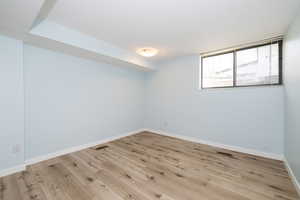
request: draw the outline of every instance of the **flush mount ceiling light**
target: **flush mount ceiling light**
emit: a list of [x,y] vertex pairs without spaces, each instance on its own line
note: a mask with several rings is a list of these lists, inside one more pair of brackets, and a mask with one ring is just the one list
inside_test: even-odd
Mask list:
[[154,48],[148,47],[144,47],[146,48],[141,48],[136,51],[139,55],[146,57],[150,57],[155,56],[158,52],[158,50]]

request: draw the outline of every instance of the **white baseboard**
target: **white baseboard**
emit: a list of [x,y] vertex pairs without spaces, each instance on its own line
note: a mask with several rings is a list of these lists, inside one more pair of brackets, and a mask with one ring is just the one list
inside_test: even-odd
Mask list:
[[293,183],[300,197],[300,184],[297,179],[290,166],[287,159],[285,157],[284,162],[284,163],[288,172],[290,177],[291,177]]
[[12,174],[23,171],[27,168],[26,167],[23,163],[23,165],[19,165],[11,168],[5,169],[0,171],[0,177],[6,176]]
[[212,146],[216,147],[230,150],[244,153],[267,158],[283,161],[288,172],[297,191],[300,197],[300,184],[297,179],[290,166],[287,160],[284,156],[284,155],[269,153],[259,151],[245,148],[241,147],[234,146],[217,143],[187,136],[173,134],[166,132],[158,130],[146,129],[143,130],[146,131],[158,134],[177,138],[193,142],[195,142]]
[[216,147],[249,154],[279,160],[284,160],[284,159],[283,155],[268,153],[250,149],[234,146],[227,145],[213,142],[187,136],[173,134],[158,130],[146,129],[140,129],[135,131],[130,132],[120,135],[108,138],[94,142],[73,147],[62,150],[44,155],[33,158],[25,161],[24,165],[18,166],[0,171],[0,177],[24,170],[25,170],[26,166],[34,164],[43,161],[60,156],[78,151],[95,146],[101,144],[105,143],[118,139],[135,134],[145,131],[151,132],[163,135],[174,137],[185,140],[195,142],[212,146]]
[[168,136],[177,138],[193,142],[195,142],[212,146],[225,149],[229,149],[228,150],[240,152],[253,155],[282,161],[284,160],[284,156],[279,154],[269,153],[255,150],[241,147],[228,145],[214,142],[205,140],[202,140],[194,137],[186,136],[175,134],[170,133],[158,130],[146,129],[143,130],[146,131],[155,133]]
[[108,138],[94,142],[73,147],[45,155],[41,156],[25,161],[24,165],[19,165],[11,168],[5,169],[0,171],[0,177],[6,176],[12,174],[26,170],[26,165],[30,165],[53,158],[60,156],[78,151],[95,146],[125,137],[145,131],[151,132],[162,135],[169,136],[185,140],[199,143],[230,150],[250,154],[260,156],[273,159],[280,160],[284,161],[287,170],[297,191],[300,196],[300,185],[293,172],[288,162],[283,155],[268,153],[250,149],[234,146],[222,144],[191,137],[168,133],[163,131],[158,130],[146,129],[139,129],[139,130]]
[[86,144],[81,145],[73,147],[72,147],[55,152],[40,156],[30,159],[26,160],[25,163],[26,165],[30,165],[35,164],[42,161],[49,160],[49,159],[64,155],[79,151],[84,149],[88,148],[102,144],[125,137],[141,132],[145,129],[140,129],[138,130],[126,133],[121,135],[115,136],[97,141]]
[[109,142],[115,140],[128,136],[139,133],[144,131],[144,129],[140,129],[138,130],[126,133],[121,135],[115,136],[86,144],[81,145],[65,149],[55,152],[40,156],[30,159],[26,160],[23,165],[17,166],[7,169],[1,170],[0,173],[0,177],[6,176],[14,173],[26,170],[26,166],[30,165],[43,161],[60,156],[78,151],[95,146]]

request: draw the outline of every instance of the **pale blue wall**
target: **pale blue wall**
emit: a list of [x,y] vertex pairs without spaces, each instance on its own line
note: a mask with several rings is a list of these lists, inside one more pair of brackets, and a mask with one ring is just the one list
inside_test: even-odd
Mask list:
[[99,63],[47,50],[25,45],[24,48],[25,88],[26,128],[26,158],[28,159],[67,148],[116,136],[142,128],[144,112],[143,108],[144,98],[144,73],[136,70],[122,67],[118,67]]
[[[0,138],[0,171],[24,164],[24,160],[76,146],[109,138],[137,130],[143,127],[145,89],[144,91],[145,77],[144,72],[124,67],[119,67],[87,60],[44,49],[37,48],[29,45],[25,45],[20,41],[0,35]],[[25,125],[24,129],[24,108],[25,110]]]
[[[1,91],[0,106],[1,110],[0,115],[0,170],[22,164],[24,155],[23,96],[22,88],[25,87],[26,134],[26,158],[28,159],[67,148],[111,137],[142,128],[156,129],[226,144],[272,153],[281,154],[283,150],[283,87],[260,87],[232,89],[199,90],[199,56],[180,57],[158,65],[158,71],[147,73],[145,80],[145,73],[132,69],[113,66],[83,59],[48,50],[25,45],[22,53],[22,42],[4,37],[0,37],[0,86]],[[23,54],[24,53],[25,86],[22,84]],[[12,150],[15,145],[20,145],[20,152],[12,155]]]
[[145,127],[152,129],[161,130],[175,134],[183,135],[209,141],[251,149],[268,153],[283,154],[284,105],[283,92],[283,87],[279,86],[271,87],[257,87],[226,89],[219,89],[199,90],[199,56],[187,56],[178,58],[162,63],[158,67],[158,71],[148,74],[147,79],[147,100],[146,106],[147,110],[146,114]]
[[285,155],[294,173],[300,182],[300,14],[291,26],[289,30],[288,35],[285,40],[284,45],[284,57],[285,63],[284,67],[285,83],[285,90],[286,102],[285,106],[286,110],[285,131]]
[[[23,92],[22,49],[22,42],[4,36],[0,36],[0,171],[12,167],[23,164],[24,148],[24,118],[23,105],[24,99]],[[18,151],[14,153],[13,151]]]

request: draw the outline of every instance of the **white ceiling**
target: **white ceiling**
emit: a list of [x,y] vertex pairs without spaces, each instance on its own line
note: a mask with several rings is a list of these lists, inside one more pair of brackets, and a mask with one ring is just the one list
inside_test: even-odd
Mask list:
[[[286,33],[288,26],[299,10],[300,0],[146,0],[46,0],[0,0],[0,34],[4,29],[30,33],[30,39],[40,40],[50,34],[59,37],[60,31],[69,28],[71,31],[65,31],[60,38],[65,38],[71,32],[77,35],[76,31],[82,33],[81,43],[87,44],[91,37],[99,40],[97,49],[103,49],[93,53],[109,56],[110,50],[114,49],[112,57],[127,63],[139,56],[135,54],[137,48],[148,46],[160,49],[159,55],[153,58],[147,58],[146,61],[156,61],[176,56],[195,54],[205,51],[209,51],[260,40]],[[29,29],[36,22],[43,24],[53,22],[66,28],[59,28],[59,31],[49,27],[42,37],[35,37]],[[50,38],[45,43],[49,44],[51,41],[65,43],[71,47],[67,40],[56,41]],[[126,52],[121,54],[115,52],[122,52]]]
[[44,2],[44,0],[0,0],[0,28],[3,29],[8,29],[9,31],[24,32],[28,31],[31,27],[32,23],[39,12],[40,9]]
[[251,42],[282,34],[287,31],[288,26],[298,10],[300,1],[298,0],[149,0],[83,0],[58,0],[48,19],[68,27],[74,29],[102,40],[107,41],[117,46],[133,51],[140,47],[149,46],[155,47],[161,50],[160,55],[158,59],[170,56],[174,56],[198,53],[204,51],[218,49],[228,47],[246,42]]

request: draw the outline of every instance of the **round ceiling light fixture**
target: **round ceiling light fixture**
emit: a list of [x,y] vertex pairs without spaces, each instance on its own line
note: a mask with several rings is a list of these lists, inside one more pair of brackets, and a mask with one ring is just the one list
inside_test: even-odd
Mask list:
[[150,47],[143,47],[145,48],[141,48],[136,51],[139,55],[146,57],[151,57],[155,56],[158,52],[158,50],[154,48]]

